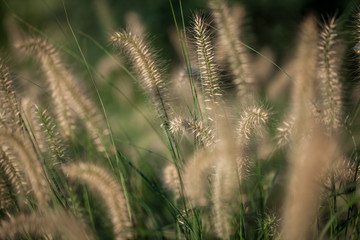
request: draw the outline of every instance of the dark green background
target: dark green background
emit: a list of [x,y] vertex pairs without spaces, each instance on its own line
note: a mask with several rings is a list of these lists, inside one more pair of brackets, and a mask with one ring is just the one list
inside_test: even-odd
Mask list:
[[[341,16],[345,24],[351,24],[351,15],[358,9],[359,1],[343,0],[335,0],[331,1],[321,0],[243,0],[239,2],[245,6],[247,13],[247,22],[248,44],[258,49],[265,45],[271,47],[277,54],[278,60],[288,52],[293,46],[297,30],[302,18],[311,12],[316,14],[319,19],[335,15]],[[165,0],[137,0],[127,1],[107,0],[112,16],[116,25],[120,28],[124,27],[124,16],[127,11],[134,11],[139,13],[146,26],[155,47],[162,50],[163,57],[171,60],[175,56],[168,39],[168,31],[174,24],[169,1]],[[34,0],[30,1],[18,0],[12,0],[8,2],[10,9],[1,0],[0,9],[2,26],[0,30],[0,40],[1,48],[4,52],[8,47],[8,41],[6,31],[4,27],[4,21],[9,14],[15,14],[34,26],[48,34],[47,26],[53,22],[53,28],[57,28],[69,37],[68,28],[66,24],[64,9],[60,0]],[[69,15],[70,21],[76,31],[85,32],[106,46],[108,45],[107,39],[108,35],[101,27],[94,9],[94,0],[64,0]],[[205,9],[206,14],[207,5],[205,0],[182,0],[182,5],[186,23],[188,24],[194,12]],[[90,62],[94,62],[101,53],[90,48],[87,50]],[[173,6],[179,22],[180,20],[180,8],[179,1],[173,0]],[[230,1],[231,4],[236,1]]]

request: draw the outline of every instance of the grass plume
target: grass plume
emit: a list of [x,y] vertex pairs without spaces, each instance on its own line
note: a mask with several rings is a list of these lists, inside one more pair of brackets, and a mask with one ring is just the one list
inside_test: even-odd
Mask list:
[[336,23],[335,18],[331,18],[329,22],[323,26],[323,29],[320,35],[320,42],[319,49],[320,53],[319,68],[319,75],[321,86],[322,101],[323,113],[323,119],[325,123],[329,128],[334,130],[338,130],[342,124],[341,122],[342,114],[342,89],[338,73],[340,61],[339,60],[340,55],[338,49],[338,35],[336,31]]
[[59,237],[59,239],[78,240],[92,240],[92,237],[86,233],[86,229],[81,222],[69,214],[63,211],[50,211],[45,214],[40,214],[35,212],[27,215],[23,214],[15,216],[10,216],[8,220],[4,220],[0,222],[0,238],[5,239],[9,238],[12,239],[16,239],[21,236],[29,235],[37,237],[45,237],[50,238]]
[[11,148],[12,152],[16,153],[17,157],[13,160],[18,161],[18,166],[21,166],[21,170],[25,175],[28,182],[30,183],[32,192],[34,195],[39,209],[43,209],[47,207],[50,196],[50,188],[47,180],[42,166],[36,155],[36,154],[20,136],[11,134],[12,133],[0,132],[0,140],[4,145],[4,143]]
[[93,191],[99,195],[102,199],[108,208],[111,219],[113,225],[113,229],[116,239],[128,239],[131,235],[131,229],[132,224],[130,221],[126,205],[125,197],[121,186],[113,176],[104,168],[94,164],[83,162],[78,163],[70,164],[63,166],[63,170],[67,177],[73,180],[78,179],[82,182],[86,183]]
[[247,54],[247,49],[243,46],[238,37],[240,36],[240,28],[239,23],[235,21],[227,4],[226,0],[210,0],[209,3],[210,8],[212,11],[214,19],[219,36],[221,44],[227,54],[230,65],[231,70],[234,77],[234,82],[236,86],[237,92],[240,99],[245,99],[246,102],[254,93],[254,80],[251,75],[249,68],[249,60]]
[[196,121],[189,119],[179,117],[174,119],[170,121],[170,132],[175,135],[183,135],[188,132],[193,134],[197,142],[206,147],[207,147],[214,143],[214,134],[211,128],[206,126],[200,121]]
[[194,18],[194,35],[197,55],[199,64],[200,74],[202,85],[204,89],[205,100],[207,101],[207,108],[211,108],[211,104],[219,104],[219,99],[222,95],[220,91],[219,82],[219,78],[218,67],[215,63],[214,49],[212,45],[210,40],[211,36],[209,30],[205,21],[200,15],[196,14]]
[[17,98],[15,92],[12,79],[8,68],[0,57],[0,95],[1,105],[0,122],[0,126],[5,129],[12,129],[13,132],[15,132],[22,128],[22,123],[21,119],[19,103]]
[[108,151],[113,152],[108,135],[109,131],[105,128],[104,119],[98,112],[95,105],[79,86],[75,77],[70,73],[61,60],[60,54],[54,46],[45,39],[38,37],[29,37],[15,45],[20,50],[37,58],[41,64],[43,72],[46,74],[46,78],[54,103],[57,117],[64,135],[69,139],[75,128],[75,122],[79,117],[83,122],[98,151],[103,153]]
[[156,57],[154,53],[142,39],[129,32],[124,31],[112,33],[110,40],[115,47],[124,49],[130,58],[134,65],[134,67],[138,72],[143,86],[148,92],[151,98],[153,103],[159,114],[162,120],[164,125],[167,126],[169,120],[168,111],[170,110],[167,99],[167,90],[165,82],[161,75],[161,70],[159,69],[159,65],[156,61]]

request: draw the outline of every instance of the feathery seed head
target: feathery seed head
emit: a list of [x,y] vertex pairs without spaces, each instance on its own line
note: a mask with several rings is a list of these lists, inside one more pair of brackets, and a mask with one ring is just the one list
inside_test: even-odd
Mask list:
[[0,203],[0,209],[4,209],[13,203],[14,197],[25,196],[28,194],[29,190],[28,185],[25,179],[24,173],[20,170],[19,165],[16,160],[16,155],[12,154],[9,148],[3,145],[0,149],[0,174],[1,178],[0,189],[0,193],[1,198]]
[[339,52],[337,51],[338,43],[336,28],[336,22],[334,17],[329,22],[323,26],[323,29],[320,35],[320,40],[319,49],[320,53],[319,66],[319,72],[321,95],[321,107],[323,108],[322,115],[322,119],[327,127],[327,128],[331,130],[335,130],[339,129],[342,124],[341,121],[342,104],[341,89],[341,85],[338,73],[340,65],[339,56]]
[[46,76],[46,80],[49,88],[56,113],[57,118],[61,127],[63,136],[69,139],[71,138],[71,133],[75,128],[75,121],[76,117],[73,108],[73,98],[67,90],[66,84],[64,84],[64,81],[72,82],[72,77],[60,60],[60,57],[54,46],[45,39],[38,37],[29,37],[15,44],[16,48],[26,54],[37,58],[41,65],[41,67]]
[[125,31],[120,32],[115,32],[110,36],[110,40],[115,47],[124,49],[126,53],[127,53],[140,77],[140,81],[145,89],[147,90],[157,110],[159,115],[163,122],[163,125],[167,126],[169,118],[168,113],[170,110],[169,104],[167,100],[168,95],[167,92],[167,88],[165,82],[162,77],[160,72],[159,65],[156,61],[156,57],[154,53],[147,45],[143,40],[136,36],[131,33]]
[[[200,76],[202,80],[201,82],[203,86],[205,95],[205,100],[210,104],[219,104],[218,99],[222,94],[220,93],[218,68],[215,63],[214,50],[210,40],[211,36],[205,22],[203,18],[197,14],[196,14],[194,18],[194,35],[199,66],[201,72]],[[208,107],[211,108],[211,106]]]
[[17,156],[16,161],[18,161],[22,171],[26,176],[27,179],[31,186],[34,195],[37,201],[39,209],[45,209],[50,198],[50,188],[43,169],[41,164],[37,158],[36,154],[20,136],[4,132],[0,132],[0,140],[4,145],[9,146],[12,150]]
[[314,125],[316,126],[311,134],[307,139],[303,138],[296,142],[290,156],[291,164],[290,162],[289,179],[286,193],[285,206],[283,213],[283,220],[281,237],[285,239],[310,239],[314,236],[314,229],[316,218],[316,214],[320,206],[321,196],[321,192],[323,185],[323,178],[332,167],[336,166],[336,162],[339,158],[339,153],[338,144],[335,138],[324,134],[324,130],[321,125]]
[[179,176],[178,170],[177,170],[175,165],[172,163],[169,164],[168,163],[164,169],[163,168],[163,173],[164,183],[167,189],[171,190],[174,194],[175,195],[175,199],[179,199],[180,197],[180,190],[181,186]]
[[14,132],[18,131],[18,130],[22,129],[22,124],[19,104],[18,100],[16,96],[13,84],[8,67],[3,63],[2,59],[0,59],[0,109],[1,113],[0,120],[0,128],[3,128],[7,130],[10,129]]
[[295,121],[294,118],[290,117],[289,117],[280,124],[282,125],[277,128],[277,134],[276,139],[277,137],[277,143],[280,148],[290,142],[292,133],[293,133],[294,121]]
[[[303,21],[299,35],[299,41],[298,45],[295,65],[296,67],[296,74],[294,80],[292,99],[293,108],[292,109],[295,120],[295,124],[294,131],[300,131],[302,125],[307,124],[312,117],[311,109],[313,105],[315,94],[315,88],[316,68],[318,60],[318,34],[316,22],[314,17],[310,15]],[[305,127],[306,129],[310,129],[310,127]]]
[[214,153],[208,149],[204,149],[195,153],[186,163],[184,169],[183,179],[185,195],[190,202],[196,206],[206,206],[209,200],[207,196],[210,189],[209,188],[208,176],[212,175],[214,165],[215,161],[214,157]]
[[39,109],[41,108],[35,105],[35,110],[38,116],[38,120],[43,133],[44,133],[45,140],[44,147],[42,150],[44,153],[49,152],[45,150],[45,147],[49,149],[50,149],[51,166],[54,166],[60,163],[65,161],[67,159],[63,139],[60,135],[55,122],[46,109],[45,110]]
[[254,94],[254,80],[251,74],[249,67],[249,57],[247,53],[247,49],[242,45],[238,37],[240,36],[240,29],[239,22],[241,23],[242,19],[240,17],[236,22],[225,0],[210,0],[209,5],[213,12],[214,21],[215,21],[219,34],[220,41],[222,46],[226,52],[229,58],[230,68],[234,77],[234,81],[238,94],[238,95],[243,102],[249,100],[248,98]]
[[170,121],[169,128],[171,133],[175,135],[183,135],[188,132],[193,133],[196,139],[196,140],[203,144],[206,147],[210,146],[214,141],[214,135],[212,130],[210,127],[204,126],[202,122],[197,120],[192,120],[184,118],[179,117]]
[[39,37],[35,38],[31,38],[29,37],[22,42],[17,44],[17,48],[31,55],[35,55],[38,59],[45,74],[54,103],[57,117],[64,136],[68,138],[72,137],[72,133],[75,128],[75,122],[79,117],[84,123],[85,127],[88,131],[98,151],[106,153],[109,149],[111,153],[114,152],[107,137],[103,119],[96,109],[95,105],[84,92],[77,82],[77,79],[68,70],[62,62],[59,53],[54,46],[45,39]]
[[39,237],[45,237],[51,239],[55,238],[70,240],[93,240],[92,236],[88,235],[87,230],[82,222],[64,211],[49,211],[42,213],[34,212],[27,215],[23,214],[15,216],[10,216],[10,220],[4,220],[0,222],[0,239],[16,239],[22,235],[29,235]]
[[78,179],[82,182],[86,183],[93,191],[97,193],[99,197],[103,200],[108,208],[109,214],[110,214],[114,232],[116,239],[128,239],[131,235],[129,231],[132,225],[130,221],[126,205],[126,200],[122,189],[120,185],[111,173],[110,173],[104,168],[100,166],[90,163],[82,162],[64,165],[63,167],[63,171],[69,178],[73,180]]
[[240,140],[241,142],[244,137],[246,139],[244,140],[249,140],[251,136],[251,133],[255,131],[259,131],[263,126],[267,124],[268,120],[268,111],[261,107],[253,107],[245,110],[241,115],[238,130]]

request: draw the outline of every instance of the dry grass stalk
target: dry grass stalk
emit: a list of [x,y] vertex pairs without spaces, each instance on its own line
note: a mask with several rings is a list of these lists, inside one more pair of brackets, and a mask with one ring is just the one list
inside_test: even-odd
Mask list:
[[22,235],[28,235],[39,237],[46,237],[51,239],[56,238],[70,240],[89,240],[94,239],[86,233],[87,231],[82,223],[67,213],[62,211],[57,212],[53,211],[48,211],[47,213],[41,214],[34,212],[28,215],[21,214],[16,216],[10,216],[10,220],[4,220],[0,222],[0,239],[17,239]]
[[27,179],[30,184],[37,203],[38,209],[43,209],[48,206],[47,202],[49,201],[50,197],[50,188],[40,161],[37,158],[36,154],[20,136],[4,132],[0,132],[0,140],[4,145],[4,143],[11,148],[12,152],[16,153],[17,157],[15,160],[15,165],[17,162],[21,170],[25,175]]
[[162,120],[164,125],[167,126],[169,118],[168,113],[170,109],[168,104],[167,97],[167,90],[165,82],[162,77],[160,72],[159,65],[156,61],[156,57],[154,53],[147,45],[144,40],[133,34],[125,31],[120,32],[116,32],[110,37],[110,41],[112,42],[115,47],[124,49],[129,56],[134,65],[135,69],[139,72],[140,80],[144,87],[148,92],[156,109]]
[[247,55],[247,50],[241,43],[238,37],[240,36],[240,28],[239,23],[234,21],[232,17],[230,9],[229,9],[225,0],[212,0],[208,2],[210,7],[213,11],[213,15],[216,26],[219,32],[219,36],[221,44],[228,56],[231,70],[235,78],[234,80],[237,90],[239,97],[247,101],[249,97],[252,97],[254,85],[254,81],[251,75],[248,64],[249,64],[249,58]]
[[69,178],[73,180],[78,179],[83,182],[87,184],[98,196],[102,198],[108,208],[111,219],[113,226],[113,230],[117,240],[126,239],[132,236],[131,235],[130,229],[132,225],[130,221],[126,205],[125,197],[122,189],[120,185],[114,177],[104,168],[94,164],[82,162],[63,166],[63,171]]
[[108,130],[104,127],[104,121],[102,116],[97,111],[95,105],[85,94],[78,84],[75,78],[62,63],[59,52],[55,48],[55,47],[46,40],[39,37],[35,38],[28,37],[28,38],[17,44],[16,47],[20,50],[37,57],[40,62],[51,92],[55,107],[57,117],[65,137],[71,138],[71,134],[75,127],[75,120],[80,117],[84,122],[86,128],[96,147],[99,152],[106,152],[112,149],[107,135],[109,134]]

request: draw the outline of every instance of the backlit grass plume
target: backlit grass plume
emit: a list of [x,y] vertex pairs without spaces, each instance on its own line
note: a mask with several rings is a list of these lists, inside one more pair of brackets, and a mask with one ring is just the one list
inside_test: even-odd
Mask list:
[[123,49],[127,53],[131,60],[133,64],[135,69],[139,74],[140,81],[143,86],[147,91],[160,116],[166,127],[168,124],[169,118],[168,114],[169,110],[169,104],[167,100],[167,90],[165,82],[161,75],[161,71],[159,68],[159,63],[156,62],[156,58],[155,54],[152,49],[151,50],[142,38],[138,37],[133,34],[129,32],[124,31],[120,31],[112,34],[110,40],[115,47]]
[[339,47],[338,39],[338,35],[336,31],[336,23],[335,18],[331,18],[329,22],[323,26],[323,29],[320,35],[320,40],[319,49],[320,53],[319,68],[319,74],[321,90],[321,103],[323,110],[322,117],[326,125],[331,129],[335,130],[339,129],[342,124],[341,122],[342,112],[342,89],[338,73],[340,65],[340,59],[341,57],[337,48]]
[[250,140],[251,134],[257,131],[259,133],[263,127],[268,122],[269,118],[269,113],[262,107],[251,107],[249,108],[244,110],[241,114],[239,123],[238,128],[238,133],[239,141],[244,142]]
[[221,47],[223,47],[226,52],[232,73],[234,76],[234,82],[236,86],[237,92],[240,99],[245,99],[245,101],[249,100],[249,96],[251,98],[254,93],[254,80],[251,75],[249,68],[249,60],[247,54],[247,49],[242,44],[239,39],[240,33],[240,27],[239,22],[235,22],[235,20],[232,16],[232,13],[227,4],[226,0],[210,0],[209,5],[212,11],[212,12],[221,43]]
[[278,146],[281,147],[285,146],[286,144],[290,142],[293,131],[294,123],[294,119],[290,117],[287,118],[289,119],[284,120],[277,129],[277,135],[276,137]]
[[42,69],[46,76],[46,80],[48,84],[54,103],[56,114],[64,135],[70,139],[75,127],[75,121],[79,118],[83,121],[84,125],[93,141],[99,152],[105,152],[112,151],[110,141],[107,135],[109,132],[105,126],[103,117],[99,114],[95,105],[79,86],[76,79],[61,61],[60,54],[54,46],[45,39],[38,37],[29,37],[18,43],[15,46],[20,50],[32,56],[37,58],[41,65]]
[[174,197],[175,199],[179,199],[181,195],[181,185],[178,171],[175,165],[176,164],[170,163],[168,164],[167,164],[163,170],[163,180],[166,188],[173,192],[174,193]]
[[269,114],[267,110],[263,107],[259,106],[254,106],[243,110],[240,116],[240,119],[238,123],[237,134],[236,138],[237,142],[237,154],[236,156],[237,170],[240,183],[244,181],[249,174],[249,170],[254,164],[253,156],[251,146],[250,148],[251,139],[254,137],[260,136],[269,120]]
[[75,113],[71,106],[72,106],[72,98],[67,89],[66,84],[62,83],[62,81],[71,81],[66,79],[71,77],[66,68],[61,62],[60,55],[52,45],[46,40],[39,37],[30,37],[15,45],[19,50],[37,57],[41,65],[42,70],[46,75],[46,80],[51,94],[52,100],[54,103],[56,115],[61,126],[63,135],[70,139],[72,131],[75,129]]
[[240,196],[239,181],[237,167],[237,158],[239,149],[237,147],[236,139],[233,131],[231,122],[226,119],[217,119],[217,124],[216,129],[219,140],[217,141],[213,158],[214,165],[214,169],[212,185],[212,189],[213,215],[214,213],[213,221],[215,232],[218,238],[229,239],[233,233],[234,229],[231,223],[232,221],[232,216],[234,211],[239,211],[240,207]]
[[290,156],[290,168],[288,174],[288,184],[286,190],[286,197],[282,215],[282,228],[281,239],[310,239],[316,236],[316,222],[317,216],[320,206],[322,196],[321,194],[323,186],[322,179],[336,163],[339,157],[339,153],[338,144],[335,139],[324,134],[321,126],[317,126],[316,130],[307,138],[302,139],[293,146]]
[[64,165],[63,167],[63,171],[67,176],[69,178],[73,180],[77,179],[84,183],[86,183],[89,187],[91,189],[103,200],[107,207],[110,215],[113,226],[113,229],[116,239],[128,239],[131,235],[131,229],[132,223],[130,222],[128,210],[127,210],[125,197],[121,186],[113,176],[104,168],[100,166],[90,163],[82,162]]
[[184,168],[183,179],[184,184],[185,194],[190,201],[194,206],[206,206],[209,202],[209,195],[210,185],[208,177],[212,175],[214,165],[216,160],[217,160],[214,156],[214,152],[210,151],[210,149],[203,149],[194,153],[194,155],[189,159],[187,161]]
[[290,115],[296,119],[294,128],[294,132],[303,133],[302,129],[308,130],[312,129],[308,126],[303,125],[308,123],[310,118],[313,118],[314,105],[315,99],[315,85],[317,74],[316,68],[318,61],[318,32],[314,16],[310,15],[305,18],[300,30],[298,41],[299,41],[296,53],[296,63],[295,61],[296,73],[294,80],[292,94],[292,106]]
[[50,152],[47,156],[51,159],[48,159],[52,166],[55,166],[66,161],[67,160],[66,151],[64,144],[64,139],[60,135],[55,122],[53,118],[51,117],[46,109],[44,111],[37,106],[35,106],[35,110],[38,115],[38,121],[45,138],[46,149],[50,151],[46,151],[44,146],[43,153]]
[[170,121],[170,132],[175,135],[183,135],[186,133],[191,133],[195,136],[196,141],[202,145],[207,147],[214,143],[214,134],[211,128],[204,125],[201,121],[197,120],[197,121],[189,119],[179,117],[174,119]]
[[0,127],[8,130],[10,129],[14,132],[22,128],[22,124],[21,119],[19,103],[17,98],[15,92],[11,76],[8,68],[5,64],[1,58],[0,59],[0,110],[1,108],[0,117]]
[[23,173],[20,169],[14,155],[7,146],[2,146],[0,150],[0,175],[1,179],[0,188],[0,209],[5,209],[11,205],[17,202],[17,198],[20,196],[26,196],[28,192],[28,186]]
[[0,239],[18,239],[22,236],[43,237],[51,239],[56,238],[56,239],[73,240],[93,240],[92,236],[87,233],[88,230],[84,227],[83,223],[69,214],[64,211],[56,211],[50,210],[45,213],[39,213],[35,212],[28,214],[22,214],[14,216],[9,216],[9,220],[4,220],[0,221]]
[[219,99],[222,95],[220,91],[219,82],[219,78],[218,67],[215,63],[214,49],[211,43],[209,28],[202,17],[200,15],[196,14],[194,18],[194,35],[199,68],[200,70],[200,75],[204,93],[207,103],[206,108],[211,109],[211,104],[219,104]]
[[11,150],[16,156],[16,158],[10,160],[14,160],[26,177],[27,181],[31,186],[32,192],[36,200],[38,208],[42,210],[48,206],[48,202],[50,199],[50,187],[46,178],[44,170],[42,165],[33,149],[29,145],[29,144],[18,135],[14,135],[10,133],[4,132],[0,132],[0,141],[2,145],[8,146]]

